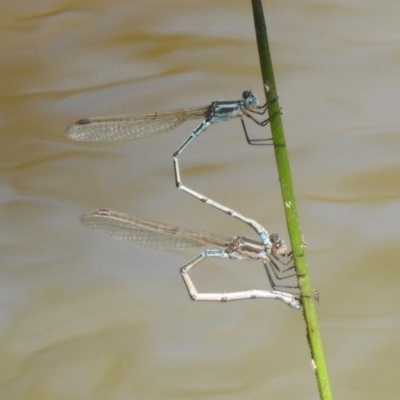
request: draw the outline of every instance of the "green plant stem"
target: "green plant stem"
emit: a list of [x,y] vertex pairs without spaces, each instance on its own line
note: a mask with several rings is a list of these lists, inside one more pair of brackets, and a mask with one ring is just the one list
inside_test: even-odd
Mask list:
[[258,48],[266,98],[269,105],[268,110],[269,116],[272,117],[271,128],[278,172],[289,234],[296,270],[299,280],[300,293],[304,318],[306,323],[307,335],[321,399],[326,400],[331,400],[332,397],[329,380],[317,318],[314,306],[314,296],[309,277],[303,246],[303,241],[299,222],[291,174],[280,110],[269,47],[266,27],[261,0],[252,0],[254,19]]

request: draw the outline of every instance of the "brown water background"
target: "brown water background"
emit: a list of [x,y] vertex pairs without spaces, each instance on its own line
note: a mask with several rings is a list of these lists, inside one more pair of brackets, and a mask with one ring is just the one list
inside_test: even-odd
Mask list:
[[[247,227],[175,189],[171,155],[198,123],[192,120],[171,132],[151,139],[105,145],[72,143],[62,135],[67,124],[86,116],[158,111],[239,98],[243,90],[250,88],[261,97],[262,91],[250,1],[36,1],[3,2],[1,20],[0,101],[1,156],[0,377],[0,398],[5,400],[140,399],[318,399],[301,313],[278,302],[264,300],[206,304],[190,302],[178,269],[197,254],[197,250],[178,253],[151,250],[101,236],[80,225],[79,214],[96,207],[110,208],[151,219],[228,235],[253,234]],[[307,241],[307,255],[313,284],[320,292],[319,318],[333,390],[336,400],[398,399],[400,355],[399,259],[400,213],[400,2],[264,1],[264,6],[302,228]],[[183,181],[190,187],[262,223],[270,231],[287,236],[272,148],[246,146],[239,120],[213,126],[190,147],[181,158]],[[227,291],[269,287],[260,264],[211,260],[193,273],[196,284],[204,291]],[[267,132],[248,123],[252,136],[263,136]]]

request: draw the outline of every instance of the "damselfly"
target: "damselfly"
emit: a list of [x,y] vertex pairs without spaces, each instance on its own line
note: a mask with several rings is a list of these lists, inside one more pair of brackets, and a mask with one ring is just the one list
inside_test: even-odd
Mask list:
[[[183,229],[173,226],[151,221],[117,212],[103,209],[86,212],[82,217],[83,224],[92,228],[120,239],[128,240],[143,245],[163,249],[182,249],[200,247],[210,245],[219,249],[210,249],[202,251],[198,256],[181,268],[181,274],[190,296],[193,301],[227,301],[260,298],[278,299],[296,309],[300,309],[300,301],[298,295],[286,291],[276,290],[278,288],[298,288],[298,286],[282,286],[275,283],[275,279],[285,279],[296,275],[293,274],[284,276],[283,274],[294,267],[281,268],[279,264],[288,265],[282,258],[292,261],[292,257],[286,254],[286,246],[276,233],[269,235],[263,227],[264,237],[268,239],[268,247],[264,242],[260,242],[241,236],[229,238],[210,233],[197,230]],[[272,290],[250,290],[238,292],[220,293],[198,293],[188,273],[193,268],[208,257],[212,257],[245,260],[260,260],[264,265]],[[249,219],[242,220],[248,224]]]
[[[232,215],[234,212],[182,184],[179,166],[178,157],[189,144],[212,124],[221,121],[225,121],[239,117],[242,123],[247,142],[251,144],[267,144],[272,139],[249,139],[243,118],[245,115],[259,125],[264,126],[268,123],[269,119],[258,121],[252,114],[264,115],[267,109],[267,103],[261,106],[251,91],[243,91],[241,100],[231,101],[216,101],[206,106],[190,108],[183,108],[166,112],[146,114],[117,116],[113,117],[98,117],[82,119],[71,125],[66,130],[66,136],[74,140],[88,142],[107,142],[126,139],[133,139],[151,136],[165,132],[181,124],[186,120],[204,118],[200,124],[173,154],[176,187],[204,202]],[[253,227],[260,236],[260,229]]]
[[[257,144],[264,144],[272,139],[249,139],[243,118],[244,115],[249,118],[259,125],[264,127],[269,121],[269,119],[258,121],[252,114],[264,115],[267,109],[267,103],[260,107],[258,100],[251,91],[244,91],[242,95],[242,99],[233,101],[215,101],[206,106],[182,108],[163,112],[158,112],[146,114],[135,114],[105,117],[95,117],[82,119],[68,126],[65,133],[67,137],[74,140],[86,142],[108,142],[121,140],[142,138],[159,134],[166,132],[174,128],[188,120],[204,118],[202,122],[192,133],[188,141],[192,140],[206,130],[211,124],[222,121],[226,121],[237,117],[241,118],[247,142],[252,145]],[[180,148],[179,153],[184,148]]]

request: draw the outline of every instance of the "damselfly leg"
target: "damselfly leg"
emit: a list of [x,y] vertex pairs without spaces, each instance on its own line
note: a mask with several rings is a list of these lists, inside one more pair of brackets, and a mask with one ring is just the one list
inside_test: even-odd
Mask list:
[[[263,127],[267,125],[276,115],[281,113],[281,109],[270,117],[262,121],[260,121],[252,116],[250,113],[261,115],[265,114],[268,108],[269,104],[267,102],[262,106],[258,106],[257,109],[249,109],[245,115],[258,125]],[[250,138],[249,134],[248,134],[244,119],[241,117],[241,122],[247,143],[250,145],[273,145],[272,138]],[[272,103],[278,100],[277,98],[272,101]]]

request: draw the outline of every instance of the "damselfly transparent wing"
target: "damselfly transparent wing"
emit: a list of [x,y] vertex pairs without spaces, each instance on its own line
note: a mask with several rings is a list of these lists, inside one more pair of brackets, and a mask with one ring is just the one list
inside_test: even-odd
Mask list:
[[84,118],[68,126],[64,134],[69,138],[77,141],[90,142],[106,142],[147,137],[163,133],[168,131],[181,124],[187,120],[204,118],[207,110],[209,106],[201,106],[203,107],[184,108],[158,113],[122,115],[120,116]]
[[110,210],[98,209],[86,213],[82,216],[81,220],[84,225],[119,239],[130,241],[145,246],[161,249],[181,249],[201,247],[207,245],[211,245],[216,247],[225,248],[231,243],[232,239],[204,231],[179,228],[178,227],[147,220]]

